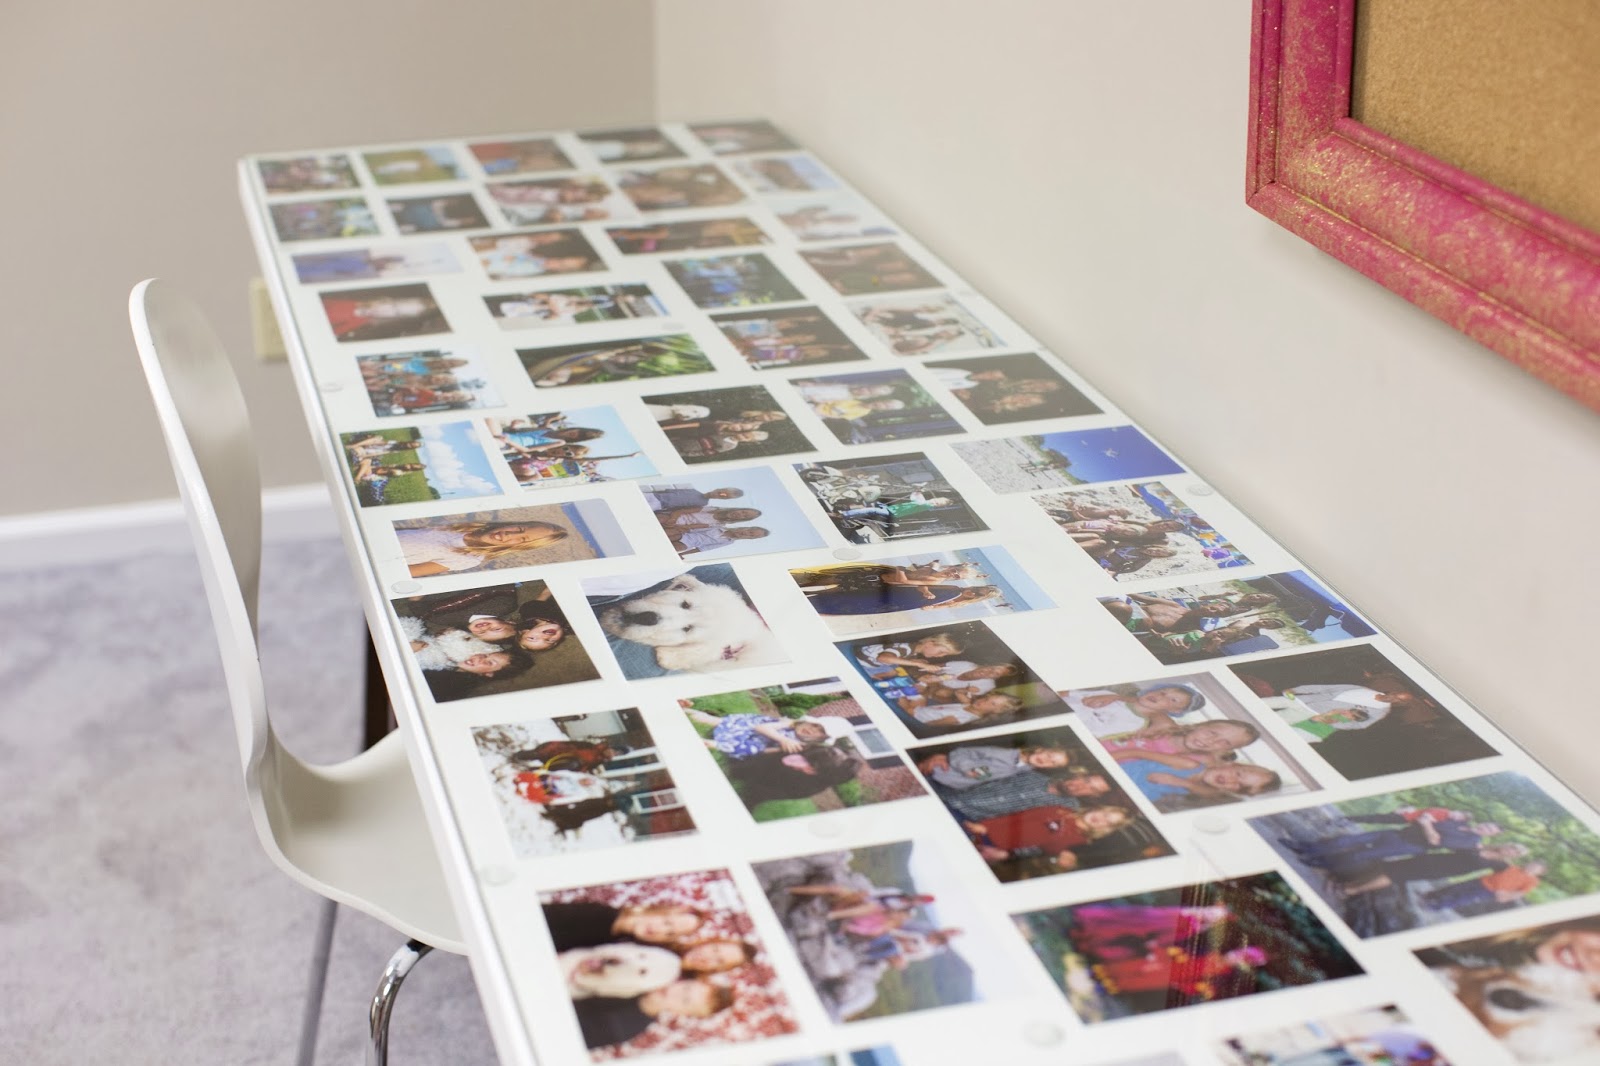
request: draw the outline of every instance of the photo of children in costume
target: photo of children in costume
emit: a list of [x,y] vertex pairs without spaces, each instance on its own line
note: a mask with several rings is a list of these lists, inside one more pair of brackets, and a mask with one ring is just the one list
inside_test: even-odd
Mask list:
[[655,475],[656,468],[611,406],[599,406],[562,411],[534,413],[515,418],[485,419],[485,425],[516,482],[524,488],[562,487],[581,482],[603,482]]
[[551,564],[631,554],[632,550],[610,506],[604,500],[593,499],[554,504],[404,519],[393,526],[409,575],[414,578],[476,571]]
[[426,283],[326,291],[320,292],[320,300],[335,338],[339,343],[418,336],[426,334],[448,332],[451,328]]
[[902,369],[862,373],[791,379],[791,384],[842,444],[860,444],[932,436],[962,432],[963,428],[922,385]]
[[675,475],[671,480],[648,481],[638,486],[664,534],[682,560],[698,560],[823,547],[823,540],[771,467],[755,466],[708,473]]
[[476,353],[463,347],[356,356],[356,362],[375,415],[382,417],[439,411],[501,406],[502,400],[489,380]]
[[761,310],[712,316],[712,320],[750,365],[757,369],[773,369],[789,366],[858,361],[868,358],[821,309],[810,306],[799,306],[775,310]]
[[673,334],[620,340],[517,350],[517,354],[534,386],[544,388],[679,376],[710,372],[716,368],[689,334]]
[[946,293],[928,293],[915,296],[887,297],[852,302],[849,306],[852,312],[871,333],[894,354],[905,356],[990,349],[1004,346],[1002,339],[953,296]]
[[986,530],[985,523],[924,453],[905,453],[865,458],[849,458],[794,465],[795,470],[839,533],[853,543],[868,544],[920,537]]
[[1079,489],[1068,492],[1048,493],[1033,497],[1060,529],[1110,576],[1121,582],[1247,566],[1252,562],[1169,486],[1157,481],[1138,484]]
[[702,391],[641,396],[645,408],[679,456],[687,463],[694,464],[814,452],[815,448],[765,386],[753,385]]
[[361,507],[496,495],[502,492],[470,422],[391,428],[340,434],[342,449]]
[[1039,355],[1029,353],[931,361],[923,365],[939,384],[947,389],[986,426],[1100,414],[1100,407],[1063,377],[1060,371]]

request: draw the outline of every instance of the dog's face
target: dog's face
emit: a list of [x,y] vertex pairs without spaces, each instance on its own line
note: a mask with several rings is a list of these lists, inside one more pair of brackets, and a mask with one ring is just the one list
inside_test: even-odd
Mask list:
[[684,574],[655,590],[638,595],[606,608],[598,615],[603,628],[611,635],[655,648],[656,661],[668,670],[705,670],[734,665],[751,665],[761,662],[780,661],[768,646],[773,640],[762,619],[733,587],[702,581],[692,574]]
[[675,953],[659,947],[629,943],[616,943],[580,950],[581,954],[569,968],[569,984],[572,991],[581,995],[615,997],[631,997],[663,986],[678,978],[682,962]]
[[1600,1050],[1600,1007],[1587,977],[1561,967],[1534,964],[1512,969],[1453,969],[1444,976],[1456,995],[1488,1031],[1520,1061],[1530,1063],[1552,1062],[1585,1053],[1594,1054]]

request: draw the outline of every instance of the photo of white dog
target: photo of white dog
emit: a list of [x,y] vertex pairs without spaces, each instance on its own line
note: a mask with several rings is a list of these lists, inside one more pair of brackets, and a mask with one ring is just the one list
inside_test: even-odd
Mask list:
[[590,947],[573,948],[560,953],[558,957],[570,997],[575,1000],[597,996],[621,998],[631,998],[671,983],[679,977],[681,970],[681,956],[665,948],[637,943],[614,943]]
[[775,664],[788,661],[780,643],[755,608],[729,564],[707,564],[683,572],[659,573],[586,581],[582,586],[626,677],[636,679],[685,672],[717,672],[735,668]]

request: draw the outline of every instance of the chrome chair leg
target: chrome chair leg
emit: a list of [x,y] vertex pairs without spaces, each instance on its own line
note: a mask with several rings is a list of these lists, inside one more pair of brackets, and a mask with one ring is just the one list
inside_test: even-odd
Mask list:
[[431,946],[415,940],[410,940],[394,954],[385,970],[369,1010],[370,1042],[368,1047],[367,1066],[387,1066],[388,1029],[393,1005],[401,984],[417,962],[432,950]]
[[320,900],[320,909],[317,932],[313,950],[310,981],[303,1013],[300,1042],[296,1060],[297,1066],[313,1066],[322,1010],[337,909],[337,904],[331,899]]

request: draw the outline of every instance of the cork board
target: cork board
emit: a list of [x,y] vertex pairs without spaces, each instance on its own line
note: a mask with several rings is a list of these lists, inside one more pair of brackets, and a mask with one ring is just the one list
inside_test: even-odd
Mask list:
[[1600,231],[1600,1],[1584,0],[1362,0],[1357,4],[1351,114],[1357,120],[1590,229]]

